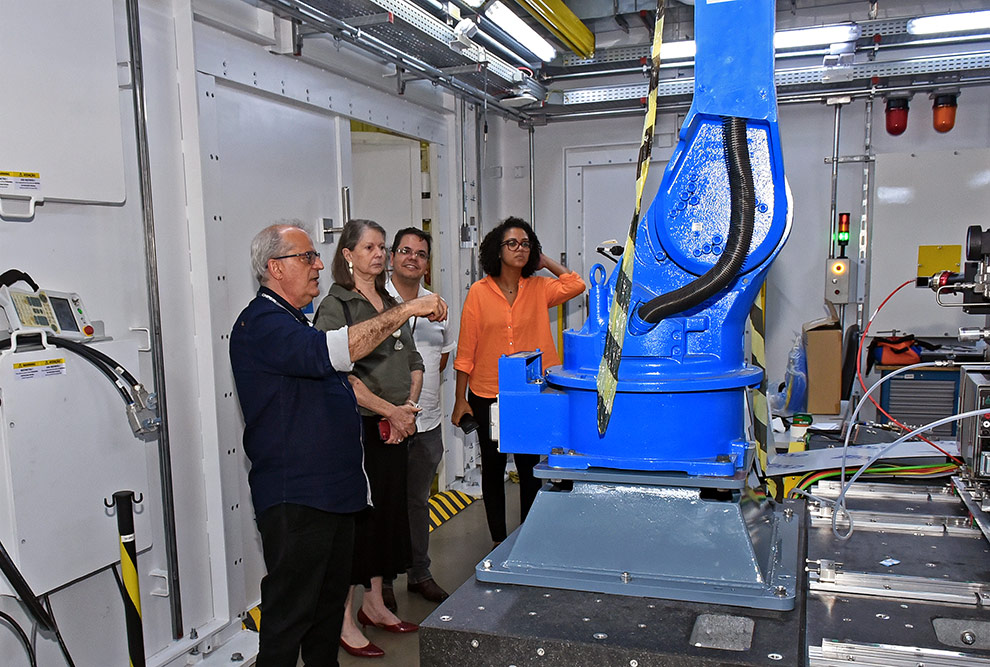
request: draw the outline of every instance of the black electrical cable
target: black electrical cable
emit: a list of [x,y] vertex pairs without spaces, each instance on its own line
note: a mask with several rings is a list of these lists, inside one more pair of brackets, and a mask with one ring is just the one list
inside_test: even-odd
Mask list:
[[18,269],[11,269],[0,274],[0,286],[8,287],[20,281],[26,282],[32,289],[35,292],[39,291],[39,286],[28,274]]
[[54,620],[44,608],[8,553],[2,542],[0,542],[0,570],[9,582],[19,598],[27,608],[30,614],[39,625],[48,630],[54,630]]
[[724,252],[714,266],[699,278],[684,286],[655,298],[640,307],[638,313],[643,320],[652,324],[696,306],[720,291],[736,277],[745,262],[754,231],[756,196],[746,134],[746,120],[727,116],[722,122],[726,164],[728,171],[730,194],[730,223]]
[[31,667],[37,667],[36,655],[33,649],[30,641],[26,633],[13,617],[4,612],[0,611],[0,619],[6,621],[19,637],[24,645]]
[[57,641],[69,667],[76,667],[73,661],[58,627],[58,625],[53,612],[49,596],[45,595],[43,598],[47,606],[48,612],[53,622],[54,632]]
[[54,336],[49,336],[48,339],[59,346],[81,354],[91,354],[107,366],[121,375],[131,388],[135,388],[140,384],[132,374],[118,362],[101,351],[93,347],[87,346],[65,338]]
[[[134,400],[125,388],[117,374],[103,363],[98,356],[92,354],[93,350],[85,346],[49,335],[46,340],[57,346],[74,352],[89,362],[108,378],[117,390],[125,404],[129,407],[134,404]],[[11,340],[0,341],[0,351],[11,347]],[[34,343],[33,336],[20,336],[20,341]],[[41,343],[40,333],[37,337],[37,344]],[[67,341],[74,347],[66,346]]]

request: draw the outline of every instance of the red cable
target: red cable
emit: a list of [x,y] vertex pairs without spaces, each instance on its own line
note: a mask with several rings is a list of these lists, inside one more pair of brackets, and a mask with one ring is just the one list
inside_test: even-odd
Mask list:
[[[862,349],[872,322],[890,299],[899,291],[908,285],[915,284],[915,278],[904,282],[890,293],[882,302],[869,320],[860,338],[857,352],[856,365],[857,378],[865,394],[867,388],[861,370]],[[881,407],[872,395],[866,395],[878,411],[887,417],[894,424],[907,432],[914,430],[901,423]],[[960,465],[964,465],[964,462],[950,454],[930,440],[919,434],[917,438],[929,444],[947,457]]]

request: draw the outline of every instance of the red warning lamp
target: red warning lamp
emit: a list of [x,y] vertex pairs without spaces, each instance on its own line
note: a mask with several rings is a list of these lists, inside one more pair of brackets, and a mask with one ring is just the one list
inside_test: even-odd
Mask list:
[[933,126],[936,131],[942,133],[946,133],[953,129],[955,122],[958,93],[957,89],[950,91],[934,91],[931,96],[933,100]]
[[886,120],[886,129],[889,134],[894,136],[901,135],[905,130],[907,125],[909,106],[909,101],[907,97],[887,97],[885,114]]

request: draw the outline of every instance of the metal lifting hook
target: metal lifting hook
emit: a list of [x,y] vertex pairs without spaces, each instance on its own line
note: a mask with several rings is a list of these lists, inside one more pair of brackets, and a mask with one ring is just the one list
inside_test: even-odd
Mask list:
[[121,491],[113,494],[113,500],[106,498],[104,498],[103,502],[106,508],[112,508],[116,505],[119,496],[125,497],[129,495],[131,498],[133,503],[140,504],[143,502],[143,494],[139,492],[136,496],[133,491]]

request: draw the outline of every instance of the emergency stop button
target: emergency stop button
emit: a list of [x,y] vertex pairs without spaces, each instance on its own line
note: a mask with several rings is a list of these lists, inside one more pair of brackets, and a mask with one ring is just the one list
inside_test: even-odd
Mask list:
[[95,332],[94,328],[90,325],[86,325],[83,329],[84,334],[88,336],[92,336]]

